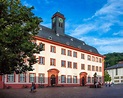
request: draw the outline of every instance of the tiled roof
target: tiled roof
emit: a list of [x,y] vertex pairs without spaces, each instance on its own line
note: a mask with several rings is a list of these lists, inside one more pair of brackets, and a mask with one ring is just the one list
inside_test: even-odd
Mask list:
[[79,40],[75,38],[65,34],[63,35],[57,34],[51,29],[41,25],[40,28],[41,28],[38,34],[39,37],[51,40],[57,42],[71,46],[76,48],[80,48],[80,49],[84,50],[98,54],[99,54],[96,48],[93,47],[88,45],[83,41]]

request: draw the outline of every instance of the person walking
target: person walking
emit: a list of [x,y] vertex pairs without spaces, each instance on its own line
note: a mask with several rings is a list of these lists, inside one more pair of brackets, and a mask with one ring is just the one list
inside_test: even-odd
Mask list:
[[31,88],[31,92],[33,92],[36,88],[36,86],[34,82],[32,82]]

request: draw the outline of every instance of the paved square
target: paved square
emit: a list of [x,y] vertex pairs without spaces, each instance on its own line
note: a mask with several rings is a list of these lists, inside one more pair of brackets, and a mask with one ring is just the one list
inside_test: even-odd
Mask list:
[[55,87],[43,88],[39,88],[38,87],[37,92],[33,93],[30,93],[30,89],[29,88],[27,89],[0,89],[0,98],[123,98],[123,85],[115,85],[112,87],[107,87],[97,88],[81,87]]

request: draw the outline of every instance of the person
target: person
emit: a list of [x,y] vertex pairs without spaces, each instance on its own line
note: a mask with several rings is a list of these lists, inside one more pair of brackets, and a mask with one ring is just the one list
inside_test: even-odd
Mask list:
[[36,88],[36,87],[35,83],[32,82],[31,88],[31,92],[33,92]]
[[84,76],[82,79],[82,86],[85,86]]

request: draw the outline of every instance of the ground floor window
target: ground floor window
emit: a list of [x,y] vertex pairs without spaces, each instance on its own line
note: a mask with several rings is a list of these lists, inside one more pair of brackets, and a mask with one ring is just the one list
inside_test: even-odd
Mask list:
[[88,77],[88,83],[91,83],[91,77]]
[[29,76],[29,82],[35,82],[35,73],[30,73]]
[[77,83],[77,76],[73,76],[73,83]]
[[41,73],[39,73],[39,83],[45,83],[45,74]]
[[25,73],[21,73],[20,75],[19,73],[19,82],[26,82],[26,74]]
[[14,74],[8,74],[7,78],[7,82],[14,82],[15,79]]
[[66,83],[66,76],[65,75],[61,75],[61,83]]
[[69,75],[67,77],[67,83],[72,83],[72,77],[73,76]]

